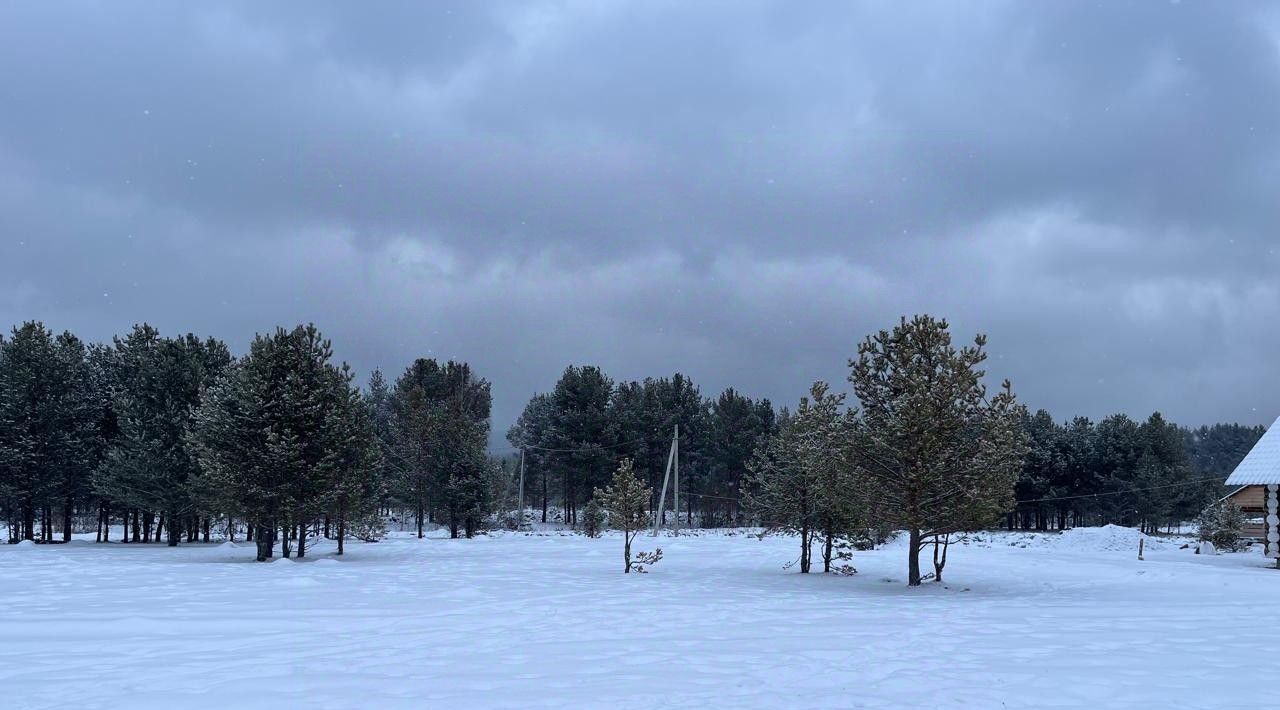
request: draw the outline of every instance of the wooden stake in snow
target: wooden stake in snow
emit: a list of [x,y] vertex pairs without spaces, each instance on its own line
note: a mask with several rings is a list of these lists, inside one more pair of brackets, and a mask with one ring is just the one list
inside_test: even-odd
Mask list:
[[1139,538],[1138,555],[1138,560],[1142,561],[1144,558],[1143,554],[1145,538]]

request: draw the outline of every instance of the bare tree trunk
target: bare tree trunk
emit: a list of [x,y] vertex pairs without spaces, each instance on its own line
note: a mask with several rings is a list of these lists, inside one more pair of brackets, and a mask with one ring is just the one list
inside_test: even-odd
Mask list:
[[920,566],[921,536],[920,530],[916,528],[911,528],[909,535],[909,558],[908,562],[909,570],[908,586],[919,586],[921,582]]
[[256,542],[257,548],[257,561],[261,562],[265,561],[273,556],[273,550],[274,546],[272,538],[274,534],[274,522],[269,522],[265,524],[259,523],[255,525],[251,525],[250,529],[254,531],[253,536]]
[[69,495],[64,501],[63,512],[63,523],[62,538],[64,543],[71,541],[72,529],[73,504]]
[[834,537],[832,534],[828,533],[825,537],[823,553],[824,573],[831,573],[831,564],[833,553],[833,545]]
[[943,574],[943,570],[946,564],[949,545],[949,534],[942,536],[941,543],[936,535],[934,538],[933,549],[933,563],[935,571],[935,580],[942,583]]
[[416,519],[417,525],[417,537],[420,539],[424,537],[424,509],[423,502],[419,499],[417,506],[417,515]]
[[344,555],[345,521],[345,504],[339,506],[339,511],[337,525],[337,555]]
[[801,544],[800,570],[802,574],[806,574],[810,572],[811,568],[811,531],[807,528],[801,528],[800,534]]
[[290,525],[286,522],[282,522],[279,526],[280,537],[282,557],[287,559],[291,557],[290,530]]
[[624,530],[624,574],[629,573],[631,569],[631,545],[635,534],[629,530]]
[[[175,513],[171,512],[167,516],[168,530],[167,547],[178,547],[181,536],[181,527],[175,522],[180,518]],[[159,529],[156,534],[159,535]]]

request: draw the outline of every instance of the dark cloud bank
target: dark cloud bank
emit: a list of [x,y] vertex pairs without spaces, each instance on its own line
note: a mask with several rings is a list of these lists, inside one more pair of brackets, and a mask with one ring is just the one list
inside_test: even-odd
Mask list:
[[815,378],[844,382],[844,362],[863,335],[916,311],[949,316],[959,333],[988,332],[994,376],[1010,376],[1024,401],[1065,416],[1160,410],[1179,422],[1271,422],[1280,409],[1280,15],[1265,3],[1061,2],[858,4],[627,2],[330,4],[6,3],[0,16],[0,322],[34,319],[99,340],[146,319],[164,330],[216,334],[241,349],[256,330],[314,320],[362,373],[378,365],[394,373],[418,355],[465,358],[495,383],[496,429],[502,432],[531,392],[548,389],[566,363],[596,363],[620,379],[685,371],[710,392],[727,385],[789,403]]

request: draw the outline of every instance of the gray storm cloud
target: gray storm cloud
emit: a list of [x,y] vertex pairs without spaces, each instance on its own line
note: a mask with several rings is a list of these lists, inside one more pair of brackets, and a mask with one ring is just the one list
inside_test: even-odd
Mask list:
[[1160,410],[1179,422],[1269,422],[1280,412],[1280,202],[1280,13],[1263,3],[837,3],[799,7],[790,3],[239,3],[7,3],[0,16],[0,321],[32,319],[100,340],[145,320],[165,330],[215,334],[241,349],[254,332],[300,321],[316,321],[358,370],[397,370],[422,355],[468,359],[495,383],[495,429],[502,432],[531,393],[549,388],[567,363],[595,362],[620,379],[686,371],[710,392],[726,386],[790,403],[817,377],[843,382],[845,360],[866,333],[919,310],[949,316],[960,333],[990,333],[993,375],[1010,377],[1025,403],[1065,416]]

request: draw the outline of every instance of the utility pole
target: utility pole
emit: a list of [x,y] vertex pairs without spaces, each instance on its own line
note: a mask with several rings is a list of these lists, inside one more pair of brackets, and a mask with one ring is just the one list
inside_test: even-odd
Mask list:
[[524,516],[524,503],[523,505],[524,493],[525,461],[525,450],[522,446],[521,450],[518,495],[518,507],[517,530],[523,529]]
[[679,427],[676,423],[673,438],[674,478],[674,502],[675,522],[674,531],[677,536],[680,532],[680,488],[679,465]]
[[[659,498],[657,514],[654,521],[653,537],[657,536],[660,528],[664,521],[665,509],[665,498],[671,475],[673,463],[675,459],[677,451],[677,446],[676,439],[673,438],[664,475],[662,490]],[[677,508],[677,518],[678,516],[678,506]]]

